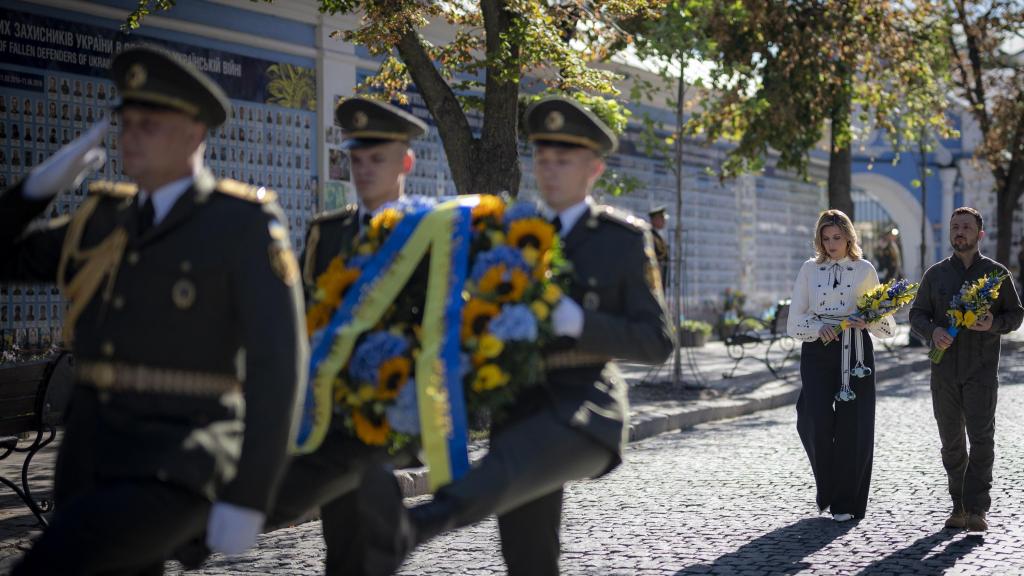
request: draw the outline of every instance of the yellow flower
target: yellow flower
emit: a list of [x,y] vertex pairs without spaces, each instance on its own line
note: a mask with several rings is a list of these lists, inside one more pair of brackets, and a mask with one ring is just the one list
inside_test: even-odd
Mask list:
[[360,411],[357,410],[353,412],[353,422],[357,437],[365,443],[374,446],[381,446],[386,443],[390,430],[387,421],[382,419],[379,423],[375,423]]
[[541,253],[535,248],[531,246],[528,246],[522,249],[522,254],[523,258],[528,265],[532,268],[537,266]]
[[511,302],[519,300],[530,281],[529,276],[520,269],[516,268],[508,272],[505,264],[499,264],[486,271],[480,281],[480,290],[485,293],[494,294],[498,302]]
[[547,252],[552,247],[555,236],[554,226],[542,218],[524,218],[514,221],[509,225],[508,236],[508,244],[521,250],[530,247],[542,254]]
[[488,236],[492,244],[492,245],[496,246],[504,244],[506,239],[505,234],[500,231],[496,230],[489,232]]
[[380,238],[382,232],[392,230],[396,226],[403,216],[402,212],[393,208],[387,208],[374,215],[370,222],[368,233],[368,237],[375,240]]
[[307,338],[311,337],[317,331],[326,326],[329,322],[332,310],[328,305],[316,304],[309,309],[306,316],[307,326]]
[[466,304],[463,310],[461,336],[464,341],[474,337],[478,337],[485,332],[491,319],[500,312],[500,307],[492,303],[478,299],[471,299]]
[[322,302],[332,308],[337,308],[347,291],[358,279],[360,275],[360,270],[356,268],[347,268],[340,264],[340,260],[336,258],[331,263],[326,271],[317,278],[317,295]]
[[977,319],[977,315],[972,311],[967,311],[963,316],[963,326],[968,327],[973,326]]
[[493,364],[487,364],[479,368],[472,386],[473,390],[477,392],[481,392],[495,389],[507,385],[510,379],[509,375],[505,373],[497,366]]
[[537,318],[539,320],[543,321],[547,319],[549,313],[549,309],[548,305],[543,302],[538,300],[531,303],[530,307],[533,313]]
[[376,390],[374,386],[370,384],[362,384],[358,390],[357,398],[360,404],[368,402],[374,399],[376,394]]
[[402,387],[407,383],[411,369],[411,364],[408,358],[399,356],[391,358],[381,363],[378,374],[377,398],[383,400],[392,400],[397,398]]
[[559,286],[553,283],[549,283],[544,289],[542,297],[543,300],[550,305],[555,305],[561,298],[563,294]]
[[471,220],[473,228],[477,230],[481,230],[485,228],[488,223],[496,225],[501,223],[505,209],[505,203],[500,197],[493,195],[486,194],[480,196],[479,203],[472,210]]
[[492,334],[484,334],[479,340],[478,353],[485,358],[490,359],[498,357],[502,352],[504,348],[504,343]]

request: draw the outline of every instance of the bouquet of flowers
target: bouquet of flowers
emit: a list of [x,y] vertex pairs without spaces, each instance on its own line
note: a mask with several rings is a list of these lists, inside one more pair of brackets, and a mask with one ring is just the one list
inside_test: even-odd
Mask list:
[[[999,290],[1007,275],[998,270],[994,270],[974,281],[965,281],[960,290],[952,299],[946,312],[949,321],[948,334],[955,338],[959,331],[970,327],[979,319],[988,313],[992,305],[999,296]],[[933,348],[928,355],[932,362],[936,364],[940,363],[945,353],[945,349]]]
[[[851,320],[855,318],[871,323],[892,315],[904,306],[912,302],[918,291],[919,284],[900,279],[886,282],[875,287],[858,298],[857,310],[850,318],[842,320],[838,327],[839,332],[845,331],[851,324]],[[849,401],[855,399],[856,395],[849,383],[845,382],[835,396],[836,401]],[[858,377],[870,375],[872,369],[859,363],[851,372]]]
[[875,322],[883,318],[893,315],[904,306],[912,302],[918,292],[919,284],[900,279],[887,282],[879,285],[864,294],[858,299],[857,310],[850,318],[842,320],[837,330],[841,332],[850,327],[851,320],[855,318],[863,320],[868,323]]
[[[552,225],[530,203],[507,204],[498,196],[482,195],[472,209],[463,284],[450,287],[461,300],[461,316],[456,317],[461,363],[459,374],[469,411],[487,410],[495,416],[526,387],[539,381],[543,374],[541,351],[552,336],[549,311],[563,295],[559,283],[567,279],[567,267],[561,255],[558,236]],[[399,450],[420,435],[420,414],[415,379],[417,359],[433,337],[424,335],[423,316],[432,255],[414,255],[412,240],[394,258],[416,267],[400,290],[392,286],[386,311],[372,328],[356,337],[347,361],[336,369],[333,387],[333,413],[362,443]],[[375,257],[405,217],[418,217],[436,207],[432,200],[410,196],[379,209],[348,251],[334,258],[317,282],[307,313],[307,327],[314,350],[323,338],[339,338],[326,329],[367,267],[381,265]],[[372,287],[381,293],[387,282]],[[457,277],[451,269],[449,279]]]
[[471,365],[465,378],[467,405],[470,411],[488,410],[494,417],[501,417],[503,408],[517,396],[523,388],[536,384],[543,376],[542,349],[553,337],[550,316],[551,309],[562,297],[568,266],[561,254],[559,236],[550,222],[540,214],[532,203],[519,202],[508,206],[496,196],[484,196],[473,213],[473,246],[471,250],[471,271],[463,294],[467,300],[463,312],[462,343]]
[[[357,438],[368,445],[385,446],[392,452],[405,446],[420,432],[413,372],[414,361],[420,350],[419,329],[422,316],[422,303],[426,280],[422,264],[407,282],[383,316],[372,329],[360,335],[344,368],[336,375],[333,388],[334,413]],[[350,247],[332,260],[325,271],[318,277],[307,315],[307,329],[313,349],[327,336],[324,330],[352,287],[359,280],[364,268],[405,216],[410,213],[434,207],[434,201],[417,197],[408,197],[380,209]]]

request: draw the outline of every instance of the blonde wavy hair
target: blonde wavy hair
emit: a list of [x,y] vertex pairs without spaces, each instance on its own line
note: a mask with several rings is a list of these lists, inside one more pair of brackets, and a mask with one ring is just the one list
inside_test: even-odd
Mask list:
[[859,236],[850,218],[841,210],[829,209],[822,212],[819,216],[815,230],[816,230],[813,242],[816,262],[820,264],[828,260],[829,256],[822,243],[822,230],[828,226],[837,226],[846,238],[848,243],[847,248],[847,256],[852,260],[860,260],[864,255],[859,243]]

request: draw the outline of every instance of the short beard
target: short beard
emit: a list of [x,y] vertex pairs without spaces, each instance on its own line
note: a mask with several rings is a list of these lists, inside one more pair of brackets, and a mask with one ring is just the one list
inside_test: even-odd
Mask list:
[[966,244],[963,250],[958,249],[955,241],[951,242],[951,246],[954,251],[960,253],[972,252],[977,248],[978,242],[976,241],[972,243],[967,243],[965,239]]

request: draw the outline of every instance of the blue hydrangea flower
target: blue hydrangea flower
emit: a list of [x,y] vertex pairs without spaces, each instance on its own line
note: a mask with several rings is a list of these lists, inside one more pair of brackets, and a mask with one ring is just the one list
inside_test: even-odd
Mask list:
[[496,337],[504,342],[515,341],[524,341],[531,342],[537,340],[538,330],[536,318],[528,306],[521,304],[505,307],[499,315],[492,319],[489,325],[489,331]]
[[519,201],[514,203],[506,209],[504,218],[507,225],[514,221],[525,218],[538,217],[539,213],[537,206],[532,202]]
[[386,417],[392,429],[398,432],[413,435],[420,435],[420,421],[417,400],[416,382],[411,377],[400,391],[394,403],[385,410]]
[[408,342],[400,336],[395,335],[388,332],[379,331],[368,334],[356,348],[350,361],[349,372],[354,381],[365,383],[376,383],[380,366],[384,361],[404,354],[408,348]]
[[479,282],[486,272],[495,266],[502,264],[506,264],[506,270],[510,271],[515,268],[518,268],[526,273],[530,273],[530,268],[525,261],[520,251],[510,246],[500,246],[482,253],[478,255],[472,269],[471,276],[475,282]]
[[434,198],[421,195],[405,195],[395,201],[386,203],[379,207],[374,213],[375,214],[387,208],[393,208],[407,214],[424,210],[429,210],[435,207],[438,202]]

